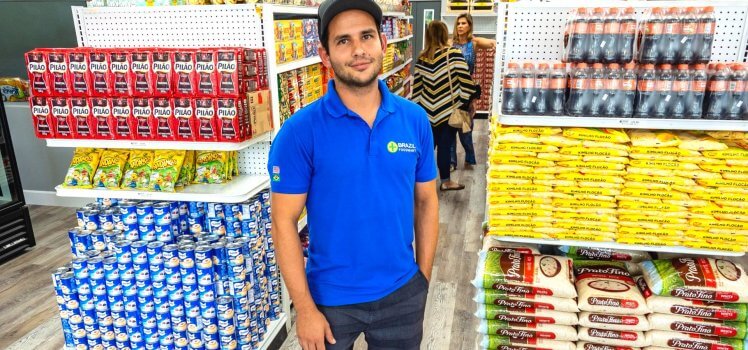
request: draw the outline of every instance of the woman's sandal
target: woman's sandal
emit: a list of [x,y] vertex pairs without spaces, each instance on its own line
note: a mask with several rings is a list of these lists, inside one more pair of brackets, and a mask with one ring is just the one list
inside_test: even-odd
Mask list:
[[456,191],[465,189],[465,185],[461,184],[456,185],[458,186],[452,187],[445,187],[444,185],[440,185],[440,190],[443,191]]

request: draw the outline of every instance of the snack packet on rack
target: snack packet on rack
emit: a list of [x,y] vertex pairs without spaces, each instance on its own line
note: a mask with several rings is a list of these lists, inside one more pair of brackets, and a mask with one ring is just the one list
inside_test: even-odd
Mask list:
[[98,167],[101,153],[99,149],[87,148],[76,148],[68,170],[64,179],[63,186],[68,187],[89,188],[93,188],[93,178],[95,171]]
[[227,164],[227,152],[217,151],[196,151],[195,158],[195,175],[193,183],[200,184],[209,184],[224,183],[227,178],[226,172]]
[[155,150],[154,159],[149,182],[149,185],[152,191],[174,192],[176,182],[178,179],[185,156],[185,150]]
[[120,187],[125,165],[129,157],[129,150],[104,150],[101,156],[98,168],[94,176],[94,187],[99,188],[115,189]]
[[127,167],[123,177],[121,187],[124,189],[131,189],[148,190],[152,167],[154,159],[154,151],[150,150],[131,150],[129,158],[127,163]]

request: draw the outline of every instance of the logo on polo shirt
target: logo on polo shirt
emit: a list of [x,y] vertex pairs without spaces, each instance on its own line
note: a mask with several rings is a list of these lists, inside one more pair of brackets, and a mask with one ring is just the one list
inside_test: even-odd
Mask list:
[[401,142],[399,143],[392,141],[391,141],[387,144],[387,148],[388,152],[393,154],[399,152],[407,152],[409,153],[416,152],[416,148],[415,144],[411,143],[405,143]]

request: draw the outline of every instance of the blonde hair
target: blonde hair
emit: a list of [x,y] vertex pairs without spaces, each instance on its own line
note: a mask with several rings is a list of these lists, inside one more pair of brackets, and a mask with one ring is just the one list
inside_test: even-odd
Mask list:
[[473,38],[473,19],[471,15],[467,13],[463,13],[456,18],[454,24],[452,39],[452,43],[456,44],[460,43],[457,28],[459,20],[463,18],[467,21],[469,28],[467,34],[467,42],[471,41]]
[[424,49],[418,57],[432,60],[437,50],[445,47],[449,47],[448,29],[445,23],[437,20],[432,20],[429,24],[426,30],[425,37]]

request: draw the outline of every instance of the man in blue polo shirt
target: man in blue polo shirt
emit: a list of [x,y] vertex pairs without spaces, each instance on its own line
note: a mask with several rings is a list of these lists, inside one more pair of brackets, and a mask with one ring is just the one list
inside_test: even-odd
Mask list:
[[[319,7],[320,55],[325,66],[334,70],[336,78],[329,83],[327,95],[299,111],[284,124],[273,143],[268,164],[271,179],[273,235],[278,263],[297,312],[297,335],[303,349],[351,349],[356,338],[363,332],[370,349],[418,349],[422,338],[424,309],[438,236],[438,203],[435,181],[437,173],[434,157],[432,134],[426,113],[415,104],[390,93],[386,85],[377,79],[383,63],[386,39],[380,32],[382,10],[371,0],[327,0]],[[310,238],[308,265],[305,270],[296,223],[305,205],[307,209]]]

